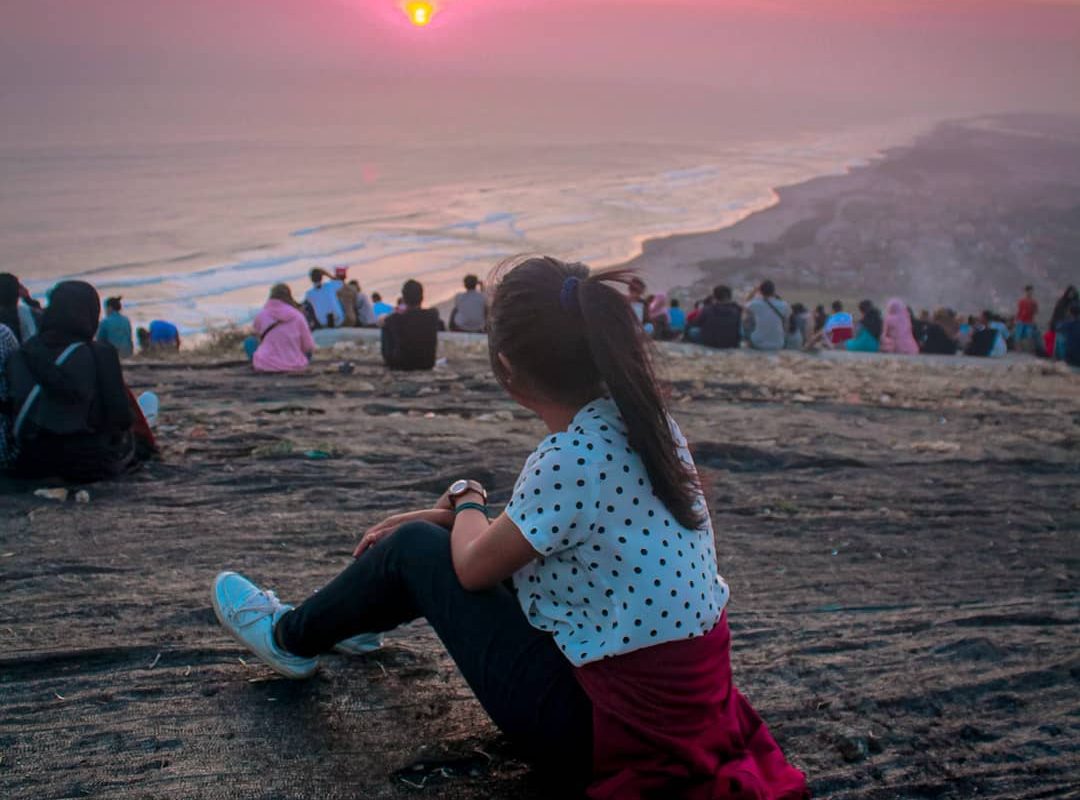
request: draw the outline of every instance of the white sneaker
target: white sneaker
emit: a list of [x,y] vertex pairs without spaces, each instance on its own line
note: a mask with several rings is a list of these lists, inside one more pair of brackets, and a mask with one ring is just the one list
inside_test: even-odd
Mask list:
[[335,645],[334,650],[342,654],[354,656],[364,655],[379,650],[383,645],[383,634],[361,634],[342,641]]
[[316,671],[319,661],[315,658],[304,658],[287,653],[275,644],[273,638],[274,623],[293,607],[281,603],[273,592],[262,590],[242,576],[234,572],[222,572],[214,580],[212,592],[212,604],[219,622],[236,640],[247,647],[279,674],[292,679],[308,678]]

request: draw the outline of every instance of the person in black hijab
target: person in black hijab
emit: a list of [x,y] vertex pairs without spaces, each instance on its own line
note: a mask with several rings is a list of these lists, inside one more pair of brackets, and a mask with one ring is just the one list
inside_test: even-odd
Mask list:
[[9,361],[7,370],[14,411],[14,433],[20,452],[13,471],[20,477],[35,478],[57,475],[74,482],[88,482],[121,475],[139,462],[133,428],[140,418],[124,381],[118,354],[112,345],[94,341],[100,312],[100,299],[94,287],[81,281],[63,281],[52,290],[39,334],[28,340]]

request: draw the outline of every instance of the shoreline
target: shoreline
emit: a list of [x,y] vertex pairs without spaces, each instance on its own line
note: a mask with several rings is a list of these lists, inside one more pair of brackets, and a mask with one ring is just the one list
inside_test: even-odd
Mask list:
[[1080,257],[1070,240],[1067,213],[1080,202],[1080,119],[1047,119],[1034,115],[987,115],[939,122],[907,144],[889,147],[841,172],[773,188],[774,202],[729,225],[701,232],[650,237],[643,242],[641,253],[616,266],[638,270],[651,289],[691,300],[709,293],[714,283],[728,283],[738,297],[766,277],[773,278],[782,294],[816,292],[817,303],[839,298],[848,303],[866,297],[900,296],[916,307],[950,306],[964,312],[1010,308],[1026,282],[1034,284],[1045,314],[1071,276],[1070,269]]

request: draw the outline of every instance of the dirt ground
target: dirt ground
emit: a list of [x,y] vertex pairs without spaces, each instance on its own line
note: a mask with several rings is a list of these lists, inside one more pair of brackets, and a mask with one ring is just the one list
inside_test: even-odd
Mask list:
[[[300,599],[346,564],[357,533],[390,512],[429,504],[451,479],[467,474],[488,483],[500,504],[544,429],[498,390],[477,346],[462,346],[432,375],[391,376],[368,348],[340,346],[322,354],[309,374],[297,377],[257,376],[241,363],[133,364],[126,371],[134,388],[161,394],[163,459],[124,481],[89,487],[89,503],[39,498],[28,485],[0,483],[0,796],[7,798],[535,798],[544,792],[494,731],[429,628],[420,623],[392,633],[383,651],[361,658],[327,657],[317,678],[301,683],[278,680],[217,627],[209,602],[209,583],[220,569],[238,569],[276,589],[283,599]],[[807,772],[815,795],[836,798],[1080,797],[1080,594],[1080,376],[1032,361],[989,368],[957,360],[834,360],[811,356],[700,355],[675,346],[664,352],[673,405],[708,483],[722,572],[731,584],[735,677],[793,761]],[[338,372],[347,358],[356,372]]]

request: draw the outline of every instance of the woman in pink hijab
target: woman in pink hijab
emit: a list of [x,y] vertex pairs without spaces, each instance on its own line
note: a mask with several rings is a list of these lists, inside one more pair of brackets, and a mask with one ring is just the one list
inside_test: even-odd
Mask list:
[[276,284],[271,291],[270,298],[255,319],[254,326],[257,337],[257,348],[253,354],[253,368],[259,372],[300,372],[305,370],[315,350],[315,344],[304,315],[300,312],[288,286],[284,284]]
[[910,355],[916,355],[920,353],[920,348],[913,335],[910,313],[903,301],[897,298],[893,298],[887,302],[880,351],[886,353],[894,353]]

